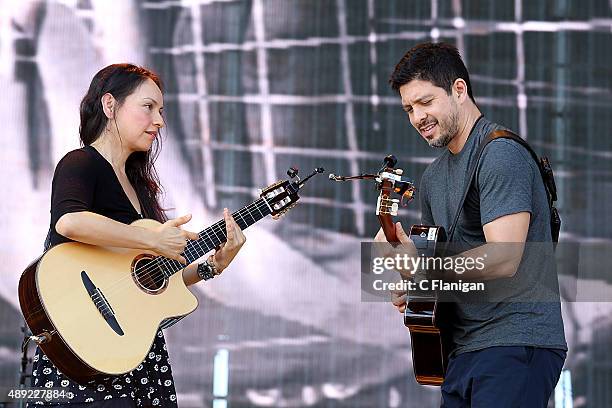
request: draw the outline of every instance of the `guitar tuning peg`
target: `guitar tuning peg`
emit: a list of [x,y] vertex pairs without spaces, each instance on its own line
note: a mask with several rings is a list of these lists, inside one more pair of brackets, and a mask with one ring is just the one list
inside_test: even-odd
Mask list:
[[287,174],[290,178],[294,178],[298,175],[299,171],[296,167],[292,166],[287,170]]

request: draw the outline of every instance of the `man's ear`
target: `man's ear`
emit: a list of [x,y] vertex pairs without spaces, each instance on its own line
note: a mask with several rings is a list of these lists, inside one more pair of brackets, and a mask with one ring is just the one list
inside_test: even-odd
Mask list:
[[467,86],[466,82],[461,78],[457,78],[453,84],[452,89],[453,98],[459,103],[462,103],[469,98]]
[[101,101],[103,109],[103,110],[105,114],[108,119],[113,119],[114,117],[116,105],[116,101],[112,94],[108,93],[106,93],[102,96]]

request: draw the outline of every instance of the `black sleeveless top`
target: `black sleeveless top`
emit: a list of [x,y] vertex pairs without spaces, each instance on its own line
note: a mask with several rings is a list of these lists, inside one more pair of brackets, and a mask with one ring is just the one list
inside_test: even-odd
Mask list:
[[[60,217],[67,213],[83,211],[89,211],[100,214],[122,223],[128,224],[142,217],[133,206],[124,191],[110,163],[91,145],[70,152],[63,157],[56,167],[52,184],[50,229],[45,248],[71,240],[57,233],[55,226]],[[121,399],[133,400],[135,406],[177,407],[175,388],[163,333],[160,329],[145,360],[133,371],[120,376],[109,377],[106,381],[85,386],[80,385],[66,378],[47,358],[38,347],[34,357],[32,387],[65,388],[72,397],[68,404],[91,402],[93,408],[98,401]]]

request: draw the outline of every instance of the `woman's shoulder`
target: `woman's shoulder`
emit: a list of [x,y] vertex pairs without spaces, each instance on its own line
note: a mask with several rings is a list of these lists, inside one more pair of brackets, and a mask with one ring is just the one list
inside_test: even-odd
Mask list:
[[95,154],[94,148],[90,146],[84,146],[84,147],[70,151],[63,156],[58,163],[56,167],[56,174],[59,169],[65,171],[75,171],[89,173],[99,169],[99,161]]

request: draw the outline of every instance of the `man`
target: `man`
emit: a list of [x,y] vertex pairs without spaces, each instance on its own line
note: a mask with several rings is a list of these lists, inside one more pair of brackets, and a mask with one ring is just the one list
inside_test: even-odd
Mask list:
[[[551,301],[452,303],[453,312],[449,334],[452,339],[452,351],[442,390],[442,407],[545,407],[560,374],[567,352],[558,294]],[[399,92],[403,106],[411,123],[430,146],[446,149],[425,171],[420,184],[422,223],[426,225],[440,225],[449,230],[468,181],[468,174],[481,141],[492,131],[501,128],[483,117],[473,97],[468,72],[456,48],[452,45],[425,43],[416,46],[406,53],[396,66],[390,80],[392,88]],[[510,139],[497,139],[486,146],[478,164],[478,168],[461,213],[452,241],[478,247],[467,252],[473,256],[489,254],[484,270],[471,270],[462,279],[486,280],[503,288],[514,276],[537,281],[551,278],[550,272],[528,266],[525,242],[551,242],[550,215],[545,189],[536,163],[524,147]],[[522,243],[516,251],[494,251],[495,243]],[[399,240],[410,246],[411,242],[401,225],[397,222],[396,230]],[[394,295],[393,302],[403,313],[406,296]],[[379,232],[376,241],[384,241],[384,234]]]

